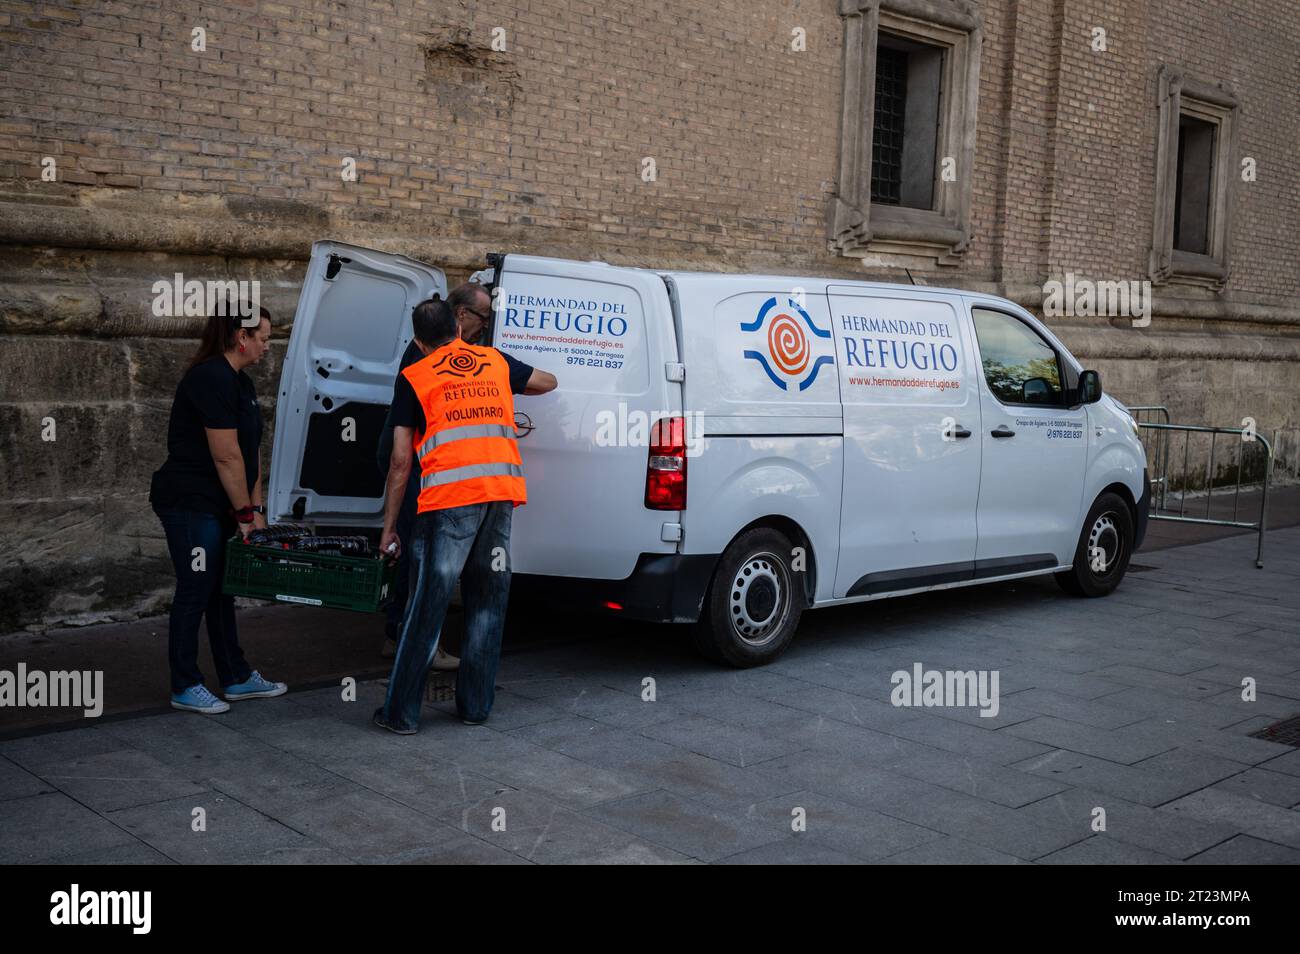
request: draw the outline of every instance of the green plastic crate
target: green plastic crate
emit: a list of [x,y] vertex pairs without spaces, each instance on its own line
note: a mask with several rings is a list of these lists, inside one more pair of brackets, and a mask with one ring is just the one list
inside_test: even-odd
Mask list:
[[232,595],[363,612],[377,612],[391,600],[396,565],[378,557],[347,557],[248,544],[236,537],[227,544],[223,592]]

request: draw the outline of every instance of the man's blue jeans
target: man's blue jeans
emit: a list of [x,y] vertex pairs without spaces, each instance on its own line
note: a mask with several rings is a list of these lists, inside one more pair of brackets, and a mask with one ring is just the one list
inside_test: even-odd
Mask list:
[[[252,672],[238,643],[233,597],[221,593],[227,538],[235,532],[234,524],[215,515],[197,511],[166,510],[157,514],[163,526],[177,578],[176,589],[170,613],[169,638],[169,657],[172,693],[177,694],[205,680],[197,664],[199,622],[205,617],[210,646],[220,686],[225,687],[248,680]],[[202,549],[202,563],[195,552],[196,548]]]
[[465,613],[465,636],[462,642],[456,688],[456,708],[461,718],[471,721],[486,720],[492,706],[510,583],[509,542],[513,505],[510,501],[496,501],[417,514],[410,539],[401,541],[410,551],[414,564],[413,580],[383,712],[383,719],[395,729],[418,729],[423,693],[450,601],[459,578]]

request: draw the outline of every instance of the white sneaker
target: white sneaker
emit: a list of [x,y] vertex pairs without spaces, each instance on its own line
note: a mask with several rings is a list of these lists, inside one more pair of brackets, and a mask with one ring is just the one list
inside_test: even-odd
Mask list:
[[443,672],[457,671],[460,663],[459,657],[454,656],[444,652],[440,646],[436,651],[432,666],[433,670]]

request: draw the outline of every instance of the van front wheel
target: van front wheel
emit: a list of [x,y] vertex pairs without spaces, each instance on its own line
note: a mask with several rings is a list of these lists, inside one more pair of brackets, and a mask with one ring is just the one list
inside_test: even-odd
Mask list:
[[802,572],[793,570],[793,545],[782,533],[769,528],[757,528],[741,534],[724,552],[720,559],[707,594],[701,619],[695,629],[695,644],[709,658],[740,668],[761,665],[779,657],[793,638],[804,604]]
[[1107,595],[1119,585],[1128,567],[1133,548],[1134,530],[1132,514],[1126,501],[1115,493],[1104,493],[1095,501],[1083,525],[1072,568],[1054,575],[1058,583],[1066,592],[1079,596],[1098,597]]

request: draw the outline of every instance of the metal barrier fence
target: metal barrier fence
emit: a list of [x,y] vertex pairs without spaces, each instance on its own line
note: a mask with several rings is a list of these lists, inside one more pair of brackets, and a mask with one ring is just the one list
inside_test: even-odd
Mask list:
[[[1151,482],[1151,519],[1251,529],[1257,532],[1256,566],[1262,568],[1262,550],[1266,524],[1269,485],[1272,472],[1274,452],[1272,443],[1261,435],[1247,429],[1170,424],[1168,408],[1151,406],[1128,408],[1137,422],[1148,452],[1148,466]],[[1252,522],[1239,519],[1243,475],[1250,493],[1257,482],[1260,494],[1258,518]],[[1216,471],[1215,465],[1220,435],[1234,435],[1235,454],[1230,453],[1226,471]],[[1189,493],[1204,488],[1204,516],[1189,515],[1189,509],[1199,513],[1201,502],[1198,498],[1189,503]],[[1232,501],[1231,518],[1224,515],[1214,516],[1216,506],[1225,511],[1229,487]],[[1208,442],[1208,453],[1203,475],[1200,468],[1200,453]],[[1194,471],[1192,452],[1193,435],[1197,441],[1197,459]],[[1252,449],[1256,451],[1248,467],[1245,459]],[[1181,456],[1177,445],[1180,432],[1182,436]],[[1169,500],[1175,493],[1179,499],[1173,505]],[[1146,420],[1153,416],[1163,417],[1162,421]]]
[[[1145,435],[1139,435],[1147,451],[1148,465],[1153,501],[1159,500],[1162,510],[1167,483],[1163,469],[1155,463],[1167,458],[1169,435],[1165,432],[1158,434],[1152,434],[1149,441]],[[1140,427],[1146,423],[1162,423],[1167,425],[1171,423],[1169,409],[1164,406],[1139,406],[1127,408]],[[1153,512],[1157,508],[1153,503]]]

